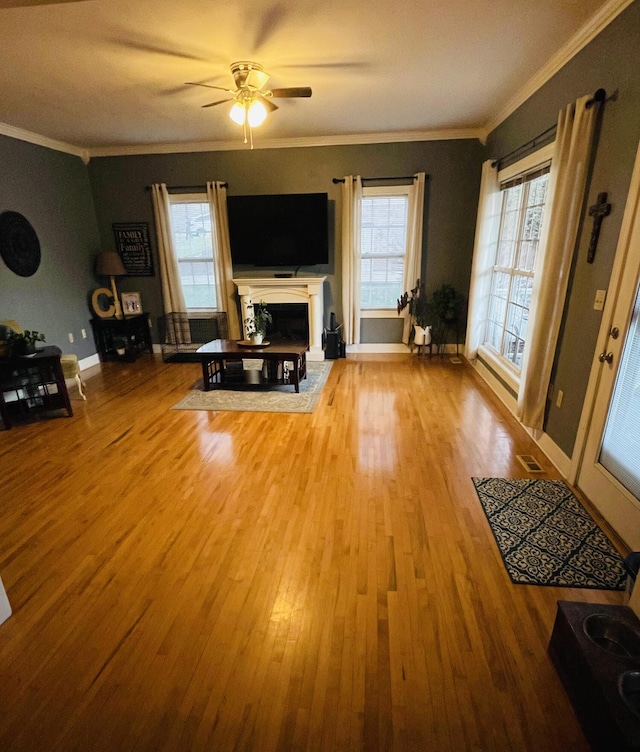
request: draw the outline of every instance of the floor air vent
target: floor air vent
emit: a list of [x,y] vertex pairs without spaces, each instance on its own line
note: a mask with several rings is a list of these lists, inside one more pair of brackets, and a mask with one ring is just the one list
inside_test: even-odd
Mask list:
[[453,356],[450,358],[450,362],[453,364],[461,364],[462,362],[462,361],[459,357],[455,356]]
[[539,473],[544,472],[542,468],[537,461],[532,455],[517,455],[517,458],[527,471],[531,473]]

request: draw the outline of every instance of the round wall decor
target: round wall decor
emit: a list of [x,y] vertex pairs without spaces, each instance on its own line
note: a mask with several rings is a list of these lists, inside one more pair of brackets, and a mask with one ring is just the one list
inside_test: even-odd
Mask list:
[[39,267],[41,259],[41,252],[39,240],[33,227],[23,215],[12,211],[7,211],[0,214],[0,255],[10,270],[20,276],[27,277],[34,275]]
[[94,313],[100,318],[112,318],[115,314],[116,309],[114,303],[113,295],[111,290],[107,288],[99,288],[93,291],[91,298],[91,303]]

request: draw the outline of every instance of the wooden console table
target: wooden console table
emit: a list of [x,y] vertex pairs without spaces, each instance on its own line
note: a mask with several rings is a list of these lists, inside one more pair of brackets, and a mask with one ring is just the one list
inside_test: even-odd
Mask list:
[[[236,341],[221,339],[207,343],[197,350],[202,364],[204,390],[208,391],[216,386],[283,385],[294,385],[298,394],[300,381],[306,377],[306,355],[308,344],[300,342],[284,342],[261,347],[248,347],[241,345]],[[243,359],[260,359],[265,361],[265,367],[262,372],[244,370],[242,364]],[[293,363],[291,371],[286,369],[285,363]]]
[[32,354],[11,356],[7,358],[0,358],[0,415],[6,428],[11,428],[14,418],[28,418],[31,414],[62,409],[66,409],[70,417],[73,413],[60,360],[62,352],[57,346],[45,346]]

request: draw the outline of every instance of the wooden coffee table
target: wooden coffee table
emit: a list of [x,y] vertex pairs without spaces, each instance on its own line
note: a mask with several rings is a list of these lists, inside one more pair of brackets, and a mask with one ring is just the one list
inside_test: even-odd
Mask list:
[[[202,366],[204,390],[208,391],[216,387],[234,386],[281,385],[293,385],[298,394],[300,381],[306,378],[306,353],[308,349],[308,342],[281,342],[258,347],[248,347],[234,340],[218,339],[205,344],[197,350]],[[262,371],[245,371],[241,362],[245,359],[262,359],[265,363]]]

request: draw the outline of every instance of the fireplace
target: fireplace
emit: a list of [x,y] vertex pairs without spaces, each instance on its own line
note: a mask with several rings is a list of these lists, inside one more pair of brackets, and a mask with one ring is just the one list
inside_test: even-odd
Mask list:
[[309,341],[309,332],[308,305],[299,303],[271,303],[268,308],[273,320],[267,331],[267,339],[278,341]]
[[[325,360],[322,345],[322,335],[324,324],[323,297],[323,284],[326,277],[318,277],[301,277],[279,278],[274,277],[256,278],[238,278],[233,280],[241,300],[241,313],[243,322],[248,316],[247,308],[254,303],[265,302],[273,314],[279,315],[275,304],[306,306],[309,348],[307,359],[313,361]],[[285,318],[292,319],[288,314],[294,309],[285,308]],[[243,326],[243,337],[247,339],[247,334]],[[299,323],[292,328],[299,329]]]

